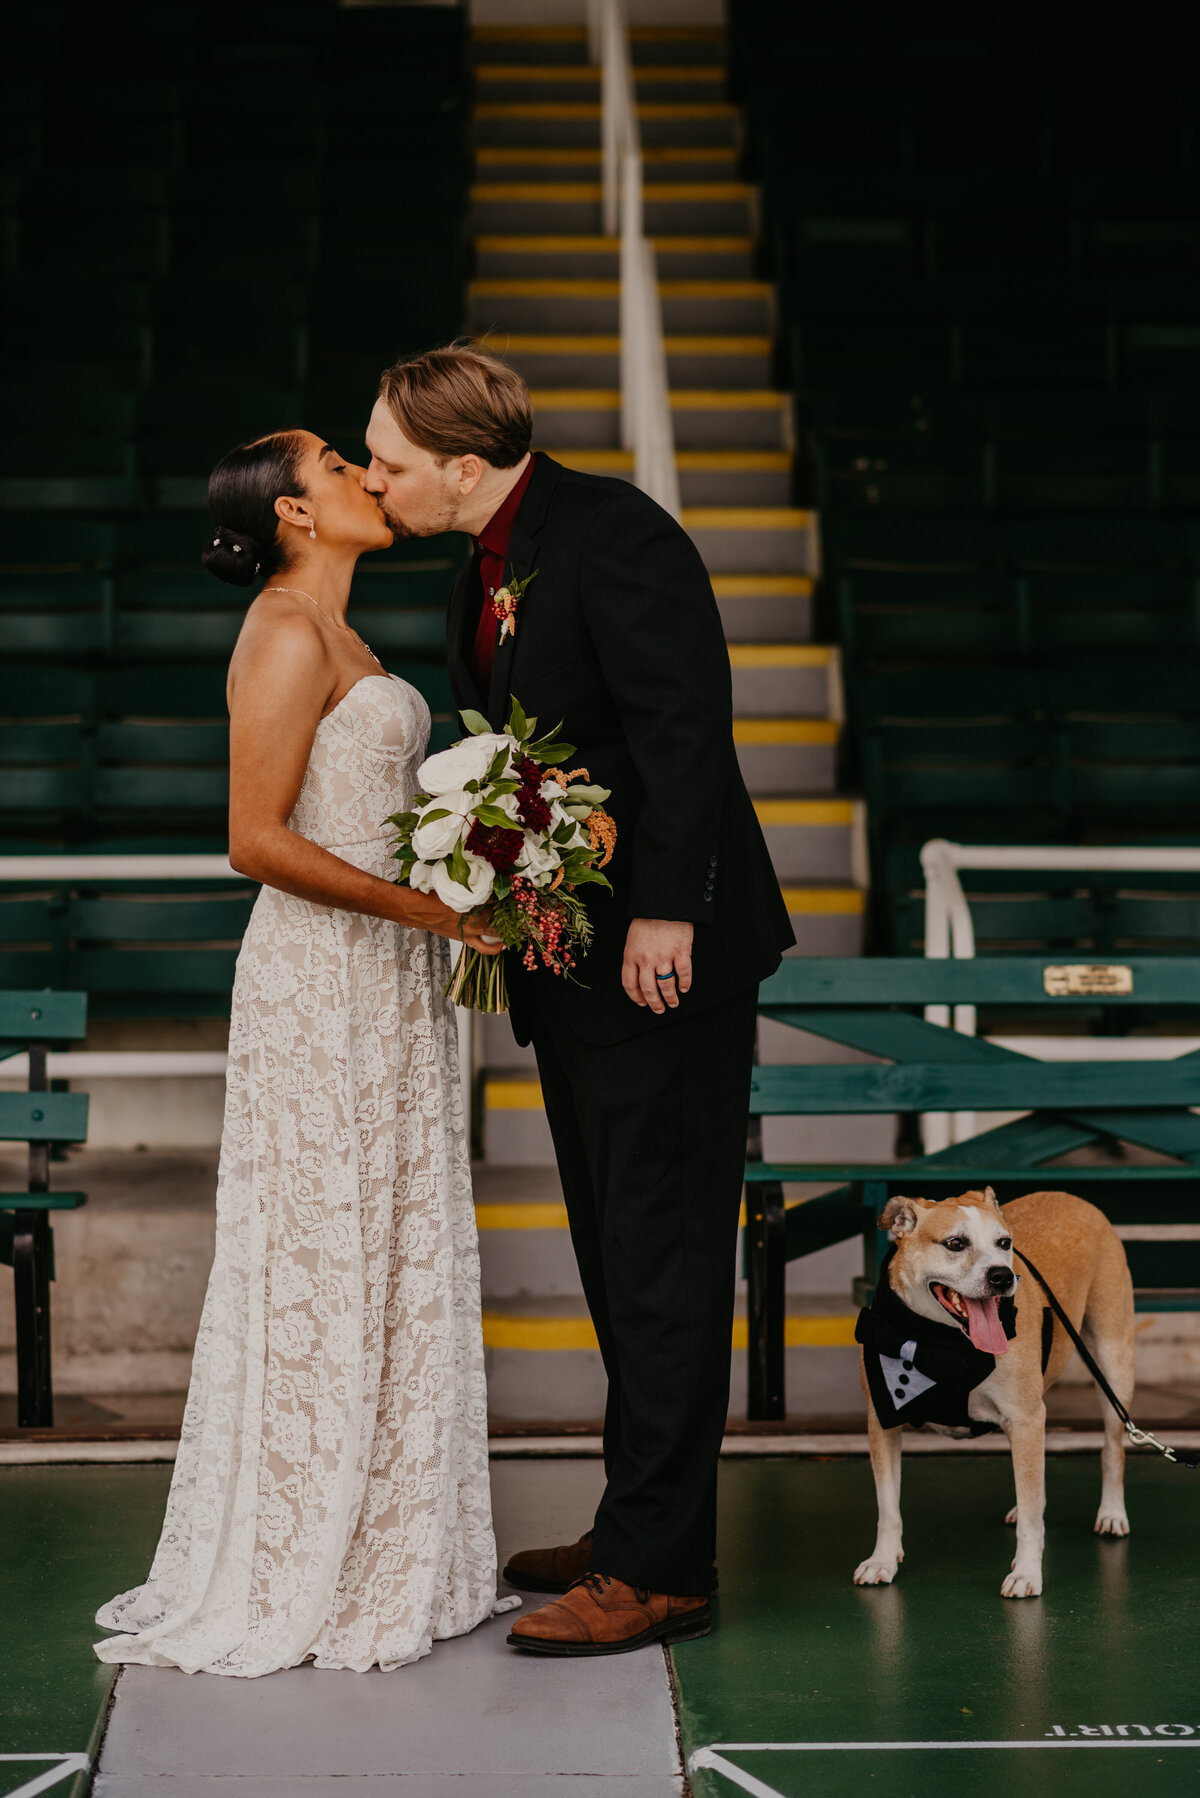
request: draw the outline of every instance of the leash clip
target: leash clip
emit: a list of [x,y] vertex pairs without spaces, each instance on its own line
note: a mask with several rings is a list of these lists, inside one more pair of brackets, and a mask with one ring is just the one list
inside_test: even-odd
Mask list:
[[1162,1443],[1151,1433],[1135,1426],[1130,1420],[1126,1424],[1127,1437],[1132,1445],[1140,1445],[1147,1444],[1155,1448],[1167,1459],[1171,1461],[1177,1461],[1176,1450]]

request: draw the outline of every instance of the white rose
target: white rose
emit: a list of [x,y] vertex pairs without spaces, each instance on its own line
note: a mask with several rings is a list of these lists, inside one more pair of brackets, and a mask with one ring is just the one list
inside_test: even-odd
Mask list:
[[526,830],[523,847],[515,865],[514,872],[529,878],[535,886],[545,884],[547,878],[556,873],[560,864],[560,858],[558,850],[543,843],[540,838]]
[[511,747],[507,737],[491,733],[465,738],[458,744],[427,759],[418,772],[419,789],[434,797],[459,792],[471,781],[482,781],[498,749]]
[[420,861],[413,864],[408,875],[409,885],[417,891],[433,893],[452,910],[465,913],[482,904],[490,897],[494,880],[494,871],[489,863],[469,852],[464,852],[468,868],[468,886],[464,887],[450,877],[447,864],[443,861],[431,863]]
[[496,872],[488,861],[470,852],[463,851],[469,869],[467,889],[451,879],[446,862],[435,863],[432,889],[448,906],[457,911],[466,912],[486,902],[491,896]]
[[462,834],[464,820],[475,802],[475,796],[459,791],[439,795],[437,803],[426,808],[430,812],[446,810],[447,816],[420,823],[413,832],[412,844],[421,860],[432,862],[450,853],[455,843]]

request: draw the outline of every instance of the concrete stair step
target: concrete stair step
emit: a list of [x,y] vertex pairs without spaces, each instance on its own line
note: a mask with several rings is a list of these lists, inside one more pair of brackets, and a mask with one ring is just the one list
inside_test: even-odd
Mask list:
[[[483,1334],[490,1415],[549,1427],[601,1417],[607,1388],[594,1331],[581,1299],[530,1298],[506,1303],[497,1300],[484,1305]],[[859,1352],[853,1334],[857,1313],[847,1290],[837,1294],[790,1297],[785,1324],[785,1374],[788,1392],[802,1395],[803,1410],[827,1415],[860,1414],[863,1403],[859,1380]],[[743,1303],[735,1317],[731,1337],[731,1418],[746,1416],[746,1325]]]
[[[676,458],[684,506],[733,505],[759,503],[769,505],[787,504],[791,482],[791,457],[784,451],[704,451],[678,451]],[[556,458],[566,466],[583,471],[633,480],[634,470],[633,452],[609,448],[557,449]]]
[[[584,179],[601,180],[601,152],[598,146],[479,145],[475,153],[476,173],[480,180],[499,182],[549,182]],[[644,178],[650,182],[726,181],[736,178],[739,152],[735,145],[702,146],[656,146],[643,151]]]
[[861,800],[838,796],[807,794],[800,796],[755,796],[753,803],[778,878],[784,886],[801,887],[813,882],[822,887],[849,884],[861,890],[866,883],[865,814]]
[[811,639],[814,584],[810,577],[772,574],[714,574],[712,580],[727,640],[731,643],[784,642],[806,643]]
[[[619,337],[614,334],[499,334],[484,341],[484,346],[505,357],[522,373],[531,388],[615,388],[619,378]],[[766,385],[773,342],[768,336],[715,336],[683,334],[666,337],[665,345],[671,388],[742,390]],[[751,562],[740,566],[753,567],[759,565]]]
[[[620,285],[616,279],[520,277],[480,278],[471,284],[469,302],[469,328],[479,334],[498,329],[527,333],[554,331],[615,333],[619,328]],[[769,284],[760,281],[660,281],[659,291],[666,334],[763,334],[773,331],[773,293]]]
[[[579,65],[588,61],[587,30],[585,25],[477,26],[472,31],[473,58],[476,63],[531,65]],[[631,56],[635,66],[665,63],[675,67],[696,62],[707,67],[725,63],[725,34],[717,27],[633,26],[630,31]]]
[[[787,396],[764,390],[675,390],[670,396],[675,441],[678,452],[727,450],[779,452],[788,448],[789,420]],[[614,387],[597,389],[537,389],[532,393],[538,446],[556,452],[571,449],[617,449],[620,440],[619,391]]]
[[823,718],[733,718],[733,738],[742,774],[750,793],[766,797],[801,792],[815,793],[832,792],[836,789],[836,752],[840,729],[837,721]]
[[[480,180],[472,187],[472,230],[477,234],[560,233],[595,234],[601,230],[601,188],[599,182],[578,180],[504,182]],[[757,235],[757,189],[746,183],[734,181],[647,182],[643,186],[644,217],[647,234]]]
[[[567,278],[618,279],[619,239],[595,235],[520,235],[486,234],[475,239],[476,267],[480,278]],[[661,235],[653,238],[660,279],[747,280],[754,276],[754,241],[748,236],[699,236]]]
[[[496,100],[513,103],[599,101],[601,76],[599,64],[479,62],[474,69],[475,95],[481,105]],[[634,83],[637,102],[648,104],[711,103],[725,101],[727,81],[726,70],[720,63],[656,63],[634,68]]]
[[785,643],[733,643],[729,650],[732,674],[734,715],[739,718],[824,717],[837,721],[842,717],[842,689],[839,651],[832,645]]
[[[521,101],[509,96],[490,98],[480,94],[473,111],[475,144],[600,145],[601,110],[598,100],[580,99],[561,102],[544,97]],[[643,148],[672,145],[735,145],[739,142],[740,116],[737,108],[721,101],[701,102],[675,100],[663,102],[639,102],[637,111]]]
[[815,514],[800,508],[708,507],[685,509],[682,521],[712,573],[813,573],[816,565]]

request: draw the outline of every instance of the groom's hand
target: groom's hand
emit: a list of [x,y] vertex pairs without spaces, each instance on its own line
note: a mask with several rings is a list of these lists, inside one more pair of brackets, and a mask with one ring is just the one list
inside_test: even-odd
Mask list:
[[[683,921],[635,918],[631,922],[627,936],[622,971],[622,984],[629,998],[638,1006],[661,1014],[678,1006],[679,996],[690,989],[692,973],[691,954],[694,925]],[[656,976],[672,973],[674,977],[660,980]]]

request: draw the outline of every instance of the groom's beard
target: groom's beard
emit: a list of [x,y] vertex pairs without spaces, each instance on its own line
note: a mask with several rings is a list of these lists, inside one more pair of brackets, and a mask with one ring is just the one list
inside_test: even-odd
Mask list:
[[397,538],[412,539],[430,537],[451,532],[458,528],[455,509],[450,506],[442,507],[429,518],[420,522],[406,521],[382,500],[379,500],[380,508],[387,523]]

